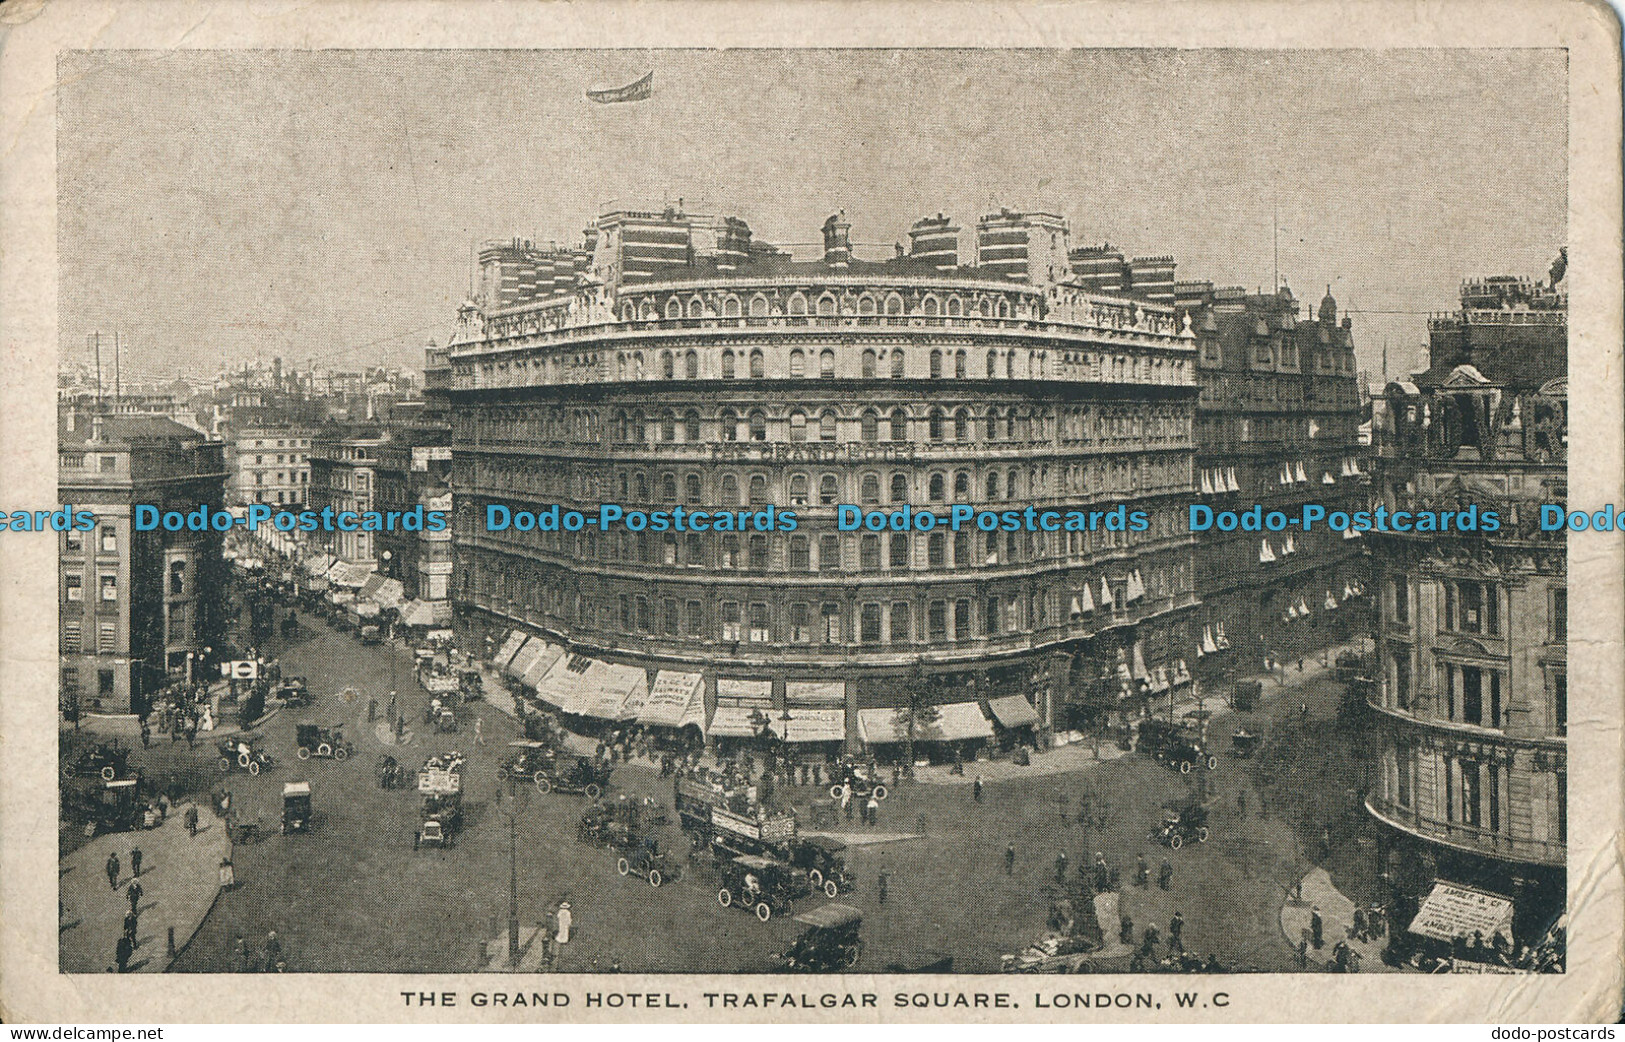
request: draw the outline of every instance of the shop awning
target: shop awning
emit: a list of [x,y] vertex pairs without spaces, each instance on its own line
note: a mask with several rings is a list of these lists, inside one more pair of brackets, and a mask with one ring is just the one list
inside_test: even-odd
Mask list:
[[997,722],[1006,728],[1015,728],[1025,726],[1036,726],[1040,721],[1039,715],[1025,697],[1018,695],[1009,695],[989,699],[989,708]]
[[[591,660],[580,656],[573,656],[560,654],[541,680],[534,686],[538,698],[566,712],[574,712],[579,699],[579,686],[582,676],[590,666]],[[545,642],[531,641],[535,644]]]
[[492,664],[498,668],[505,668],[527,639],[527,634],[517,628],[510,631],[497,653]]
[[908,720],[909,714],[907,709],[887,708],[873,708],[858,710],[860,738],[867,744],[890,743],[899,743],[907,741]]
[[302,567],[309,574],[313,576],[323,576],[330,570],[335,561],[334,556],[323,554],[304,562]]
[[353,588],[363,587],[373,572],[369,565],[339,561],[332,566],[327,574],[328,580],[335,585]]
[[510,676],[516,679],[523,677],[539,656],[546,646],[546,642],[538,638],[534,638],[526,641],[509,663],[505,670]]
[[753,715],[764,711],[752,708],[724,706],[718,707],[706,733],[713,737],[749,738],[757,735],[757,729],[752,720]]
[[[976,702],[939,705],[922,710],[914,726],[914,741],[949,741],[992,737],[994,731]],[[905,708],[860,709],[859,714],[860,732],[865,743],[907,742],[910,712]]]
[[776,734],[782,727],[784,740],[789,743],[844,741],[846,737],[845,709],[811,708],[789,708],[787,721],[780,719],[772,721]]
[[1514,902],[1505,896],[1441,880],[1436,882],[1433,889],[1423,901],[1408,928],[1412,933],[1447,942],[1460,937],[1471,938],[1474,933],[1480,933],[1487,944],[1497,933],[1504,933],[1510,941]]
[[702,674],[662,670],[657,675],[637,719],[640,724],[677,728],[696,723],[703,728],[704,722]]
[[400,606],[400,619],[403,625],[418,627],[428,627],[434,624],[433,610],[428,603],[418,600],[410,600]]
[[383,575],[373,573],[366,578],[359,591],[360,597],[376,601],[376,595],[378,591],[387,580]]
[[547,643],[537,637],[530,642],[532,646],[540,644],[541,648],[535,659],[520,678],[521,683],[534,689],[539,687],[544,678],[564,653],[561,647]]
[[[606,663],[594,660],[583,675],[578,688],[580,695],[577,705],[571,711],[579,715],[590,716],[608,720],[634,718],[643,705],[647,694],[647,676],[643,669],[632,666]],[[628,715],[626,711],[629,702],[635,702]]]
[[389,578],[382,581],[376,591],[371,594],[371,599],[383,609],[396,608],[404,601],[404,590],[399,580]]

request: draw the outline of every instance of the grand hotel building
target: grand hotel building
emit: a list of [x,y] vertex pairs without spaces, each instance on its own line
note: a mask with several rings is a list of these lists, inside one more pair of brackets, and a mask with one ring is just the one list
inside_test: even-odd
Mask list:
[[[1202,634],[1190,625],[1195,567],[1184,512],[1192,497],[1197,338],[1174,306],[1171,261],[1121,262],[1106,293],[1098,270],[1075,272],[1064,220],[1050,215],[988,214],[969,237],[982,266],[960,256],[958,227],[941,214],[914,224],[911,249],[876,262],[854,257],[844,216],[824,223],[822,256],[804,261],[754,239],[745,222],[670,211],[605,213],[573,250],[505,242],[482,250],[480,292],[462,307],[440,370],[427,375],[451,402],[457,624],[497,636],[512,627],[538,636],[591,676],[586,660],[692,678],[706,727],[760,709],[793,739],[847,746],[899,740],[898,708],[929,706],[917,738],[991,737],[993,726],[1063,728],[1073,722],[1078,694],[1108,676],[1117,694],[1158,695],[1188,681]],[[795,533],[687,534],[485,531],[486,504],[594,508],[598,505],[795,508],[802,522]],[[837,533],[833,508],[843,502],[890,510],[902,504],[1144,509],[1150,531]]]

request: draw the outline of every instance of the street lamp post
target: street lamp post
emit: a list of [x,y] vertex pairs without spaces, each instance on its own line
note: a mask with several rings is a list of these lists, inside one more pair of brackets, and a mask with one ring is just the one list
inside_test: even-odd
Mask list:
[[510,776],[508,798],[504,801],[502,788],[499,783],[496,791],[498,804],[504,806],[502,813],[509,827],[510,839],[510,881],[508,915],[508,963],[511,968],[518,966],[520,959],[518,887],[517,872],[517,834],[519,815],[524,797],[528,796],[528,788],[521,785],[516,778]]

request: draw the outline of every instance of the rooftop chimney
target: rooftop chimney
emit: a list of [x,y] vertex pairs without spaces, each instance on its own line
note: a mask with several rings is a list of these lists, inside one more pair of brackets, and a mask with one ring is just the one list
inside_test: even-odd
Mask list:
[[833,269],[844,270],[849,267],[851,252],[849,236],[850,224],[846,221],[843,210],[836,215],[830,216],[823,225],[823,233],[826,265]]

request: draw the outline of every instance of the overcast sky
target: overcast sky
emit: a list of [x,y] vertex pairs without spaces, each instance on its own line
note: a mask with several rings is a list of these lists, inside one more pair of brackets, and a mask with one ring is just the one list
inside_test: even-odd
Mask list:
[[[826,215],[844,208],[860,243],[902,242],[913,219],[943,210],[968,227],[989,208],[1053,209],[1070,219],[1074,244],[1108,241],[1133,254],[1174,254],[1179,278],[1261,287],[1273,278],[1272,216],[1278,209],[1280,272],[1298,295],[1317,301],[1327,286],[1355,316],[1356,346],[1374,378],[1384,338],[1397,376],[1425,340],[1425,313],[1451,308],[1462,276],[1503,272],[1544,276],[1566,230],[1566,62],[1560,50],[1421,52],[1082,51],[92,52],[64,56],[59,114],[61,345],[67,360],[84,359],[87,332],[120,330],[128,340],[127,371],[213,373],[223,364],[278,355],[294,365],[420,364],[426,339],[444,340],[456,303],[467,291],[474,240],[517,236],[573,242],[606,201],[653,206],[682,197],[691,211],[741,215],[766,241],[811,242]],[[586,87],[627,82],[653,68],[653,99],[608,107],[584,100]]]

